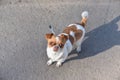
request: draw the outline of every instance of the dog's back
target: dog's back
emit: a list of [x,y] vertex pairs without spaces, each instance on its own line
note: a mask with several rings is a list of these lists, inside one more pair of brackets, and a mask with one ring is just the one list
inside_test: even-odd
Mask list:
[[[75,48],[76,47],[80,46],[84,37],[85,33],[85,28],[87,21],[88,16],[88,12],[86,11],[85,11],[81,14],[82,18],[82,19],[80,23],[72,24],[68,25],[68,27],[66,27],[63,31],[63,33],[69,34],[69,39],[72,44],[72,46],[73,44]],[[78,51],[80,51],[79,49]]]

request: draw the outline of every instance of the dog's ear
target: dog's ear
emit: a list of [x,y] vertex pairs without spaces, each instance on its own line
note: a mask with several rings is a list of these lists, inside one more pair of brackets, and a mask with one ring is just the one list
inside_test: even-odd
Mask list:
[[50,39],[55,35],[52,33],[47,33],[45,36],[46,40]]

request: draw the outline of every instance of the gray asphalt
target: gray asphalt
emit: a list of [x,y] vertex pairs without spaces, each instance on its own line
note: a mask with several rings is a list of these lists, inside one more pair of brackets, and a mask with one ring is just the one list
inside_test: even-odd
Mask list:
[[[0,0],[0,80],[120,80],[120,1],[118,0],[93,0],[95,1],[87,0],[52,0],[54,1],[46,0],[47,1],[41,0],[5,0]],[[79,55],[74,51],[70,54],[68,58],[61,68],[56,68],[55,63],[51,66],[47,66],[46,63],[48,59],[46,53],[46,47],[47,43],[44,37],[45,34],[50,32],[48,28],[50,24],[54,27],[57,34],[61,32],[64,28],[66,26],[71,23],[79,22],[81,19],[81,14],[83,10],[87,10],[89,12],[89,16],[88,23],[86,29],[86,36],[84,41],[82,45],[82,51]]]

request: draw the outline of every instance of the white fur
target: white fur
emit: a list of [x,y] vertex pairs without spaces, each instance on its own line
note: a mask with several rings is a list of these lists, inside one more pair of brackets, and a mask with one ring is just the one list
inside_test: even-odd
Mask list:
[[[54,52],[53,50],[53,46],[52,48],[47,48],[47,54],[48,58],[50,58],[47,63],[49,65],[50,65],[54,62],[57,61],[56,67],[57,66],[58,67],[62,65],[62,63],[66,60],[69,53],[75,48],[77,48],[77,51],[80,52],[81,51],[81,47],[82,41],[84,37],[85,33],[85,29],[81,26],[76,24],[73,25],[76,25],[77,29],[78,29],[82,30],[83,34],[81,38],[77,41],[74,43],[74,44],[73,46],[69,39],[67,40],[65,44],[63,49],[60,50],[60,48],[58,52]],[[71,31],[70,34],[71,36],[75,37],[75,35],[73,31]],[[59,41],[59,39],[60,38],[56,37],[56,40]],[[65,34],[63,33],[62,33],[57,36],[60,36],[61,34]],[[67,35],[66,33],[65,35]]]
[[85,12],[82,12],[81,16],[83,17],[81,18],[88,18],[88,11],[83,11]]
[[[80,52],[81,50],[81,46],[83,39],[85,35],[85,31],[84,27],[80,26],[82,25],[75,24],[71,24],[67,27],[74,25],[78,28],[76,29],[78,29],[82,30],[83,34],[81,38],[72,45],[72,44],[69,39],[67,40],[65,44],[63,49],[60,50],[60,48],[58,52],[54,52],[53,50],[53,46],[52,48],[47,47],[47,55],[49,59],[47,63],[49,65],[50,65],[54,62],[57,61],[57,62],[56,66],[59,67],[61,66],[63,62],[67,59],[68,54],[75,48],[77,48],[77,52]],[[84,17],[87,18],[88,16],[88,12],[85,11],[81,14],[84,19]],[[70,33],[71,37],[72,35],[75,39],[75,34],[72,30]],[[62,34],[67,35],[69,34],[63,33],[62,33],[57,36],[60,36]],[[60,38],[56,37],[56,40],[59,41],[59,39]]]
[[73,37],[75,37],[75,33],[72,31],[70,31],[70,35]]
[[84,31],[85,31],[85,27],[84,29],[83,26],[79,25],[76,25],[77,29]]
[[[80,52],[81,50],[81,46],[83,39],[85,35],[85,29],[83,29],[85,28],[79,29],[83,31],[83,35],[81,37],[75,44],[77,48],[77,52]],[[82,27],[82,26],[81,25],[81,27]]]
[[57,36],[61,36],[62,34],[68,36],[68,34],[64,33],[62,33]]
[[76,25],[77,29],[82,30],[83,34],[79,40],[75,43],[73,49],[77,48],[77,52],[80,52],[81,50],[81,46],[83,39],[85,35],[85,28],[80,25],[75,24],[73,25]]
[[75,25],[77,24],[69,24],[68,27]]
[[59,41],[59,37],[57,35],[56,39],[57,43]]
[[68,27],[75,25],[77,28],[78,29],[82,30],[82,31],[86,30],[83,28],[83,26],[76,24],[70,24]]
[[48,58],[50,58],[47,63],[49,65],[50,65],[54,62],[57,61],[57,62],[56,66],[59,67],[62,65],[62,64],[66,59],[68,55],[72,50],[72,45],[69,39],[68,39],[65,44],[63,49],[58,51],[59,52],[55,52],[54,53],[53,48],[47,48],[47,54]]
[[70,35],[74,38],[74,41],[76,41],[75,34],[73,31],[70,31]]

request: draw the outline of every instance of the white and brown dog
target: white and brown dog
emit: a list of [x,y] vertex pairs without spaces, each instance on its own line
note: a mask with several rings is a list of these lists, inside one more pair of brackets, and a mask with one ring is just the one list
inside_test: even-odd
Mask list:
[[62,33],[57,36],[55,36],[55,34],[52,28],[51,29],[52,33],[47,34],[45,35],[47,42],[48,40],[47,49],[47,55],[49,59],[47,63],[47,65],[51,65],[52,63],[56,61],[57,62],[56,66],[59,67],[61,66],[63,62],[67,59],[68,54],[74,49],[76,48],[77,52],[80,52],[81,50],[81,44],[85,35],[85,28],[87,21],[88,17],[88,13],[89,12],[85,11],[81,14],[82,18],[82,19],[80,23],[72,24],[68,25],[63,31]]

